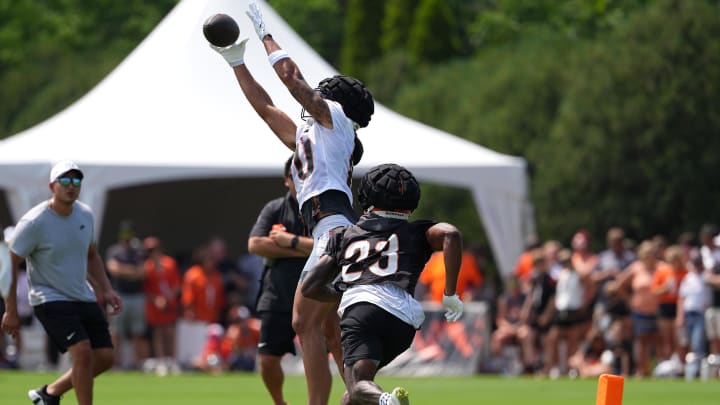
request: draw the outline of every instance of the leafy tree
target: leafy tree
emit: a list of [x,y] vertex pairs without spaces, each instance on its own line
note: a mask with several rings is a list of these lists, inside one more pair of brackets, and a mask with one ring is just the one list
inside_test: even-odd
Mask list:
[[350,0],[348,4],[346,19],[344,41],[341,56],[341,71],[345,74],[357,77],[363,77],[366,66],[381,56],[380,40],[384,7],[383,0]]
[[392,107],[404,114],[505,153],[523,156],[530,162],[532,198],[541,237],[565,240],[579,227],[588,227],[599,241],[609,226],[622,225],[634,235],[645,237],[660,233],[672,237],[719,215],[716,205],[719,182],[714,175],[720,165],[717,149],[720,138],[712,136],[720,126],[717,108],[720,58],[717,41],[720,20],[717,8],[707,3],[659,1],[628,14],[609,35],[599,38],[577,38],[555,29],[534,27],[533,35],[484,50],[471,61],[457,61],[420,71],[413,85],[402,85]]
[[444,0],[421,0],[416,12],[408,41],[408,49],[411,57],[415,62],[437,63],[448,59],[460,53],[461,43],[459,34],[451,8]]
[[126,56],[175,4],[176,0],[161,0],[150,3],[140,0],[118,2],[110,0],[68,0],[60,2],[38,2],[31,0],[0,0],[0,100],[0,139],[9,136],[47,118],[62,109],[87,92]]
[[292,0],[272,0],[267,1],[305,41],[326,60],[335,67],[340,67],[340,57],[343,41],[343,31],[345,14],[344,1],[326,0],[306,0],[302,1]]
[[628,14],[642,7],[651,0],[628,0],[621,2],[606,0],[587,1],[583,0],[537,0],[533,1],[517,0],[499,0],[486,5],[484,9],[475,15],[475,19],[467,24],[467,39],[473,47],[478,48],[526,39],[538,28],[555,32],[570,38],[593,38],[599,33],[610,31],[626,20]]
[[[403,114],[495,150],[513,155],[526,156],[529,151],[539,148],[546,140],[558,110],[566,80],[563,75],[564,62],[568,59],[570,41],[547,32],[546,35],[518,45],[498,48],[486,52],[469,61],[461,60],[431,68],[419,75],[415,85],[403,85],[392,107]],[[476,210],[469,192],[454,194],[442,189],[438,192],[424,194],[422,208],[439,218],[451,218],[454,222],[458,215],[462,215],[462,230],[474,241],[484,241],[478,218],[466,214]]]
[[552,127],[564,90],[566,61],[570,58],[570,48],[579,45],[577,41],[559,37],[552,33],[538,34],[533,38],[513,46],[499,47],[481,54],[469,61],[461,60],[431,68],[421,74],[415,84],[403,86],[392,107],[411,117],[501,152],[516,155],[524,155],[539,142],[543,142]]
[[613,225],[622,225],[641,238],[663,233],[672,238],[688,228],[697,230],[701,223],[718,216],[720,211],[716,203],[720,197],[720,180],[715,174],[720,166],[720,138],[714,135],[720,127],[720,114],[715,106],[720,96],[720,43],[716,40],[720,32],[720,20],[717,7],[703,2],[661,1],[635,15],[613,35],[582,50],[550,137],[538,155],[529,157],[537,162],[543,160],[542,175],[539,168],[534,186],[539,226],[549,235],[566,235],[578,226],[589,226],[598,234]]
[[385,5],[385,12],[382,24],[382,35],[380,44],[382,51],[386,54],[397,50],[406,46],[412,24],[415,12],[420,0],[388,0]]

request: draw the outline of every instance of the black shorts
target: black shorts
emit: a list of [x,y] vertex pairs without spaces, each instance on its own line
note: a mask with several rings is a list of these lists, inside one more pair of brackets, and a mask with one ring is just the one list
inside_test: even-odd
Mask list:
[[49,337],[61,353],[65,353],[69,347],[83,340],[89,339],[92,349],[113,348],[108,323],[104,313],[96,302],[53,301],[38,305],[34,307],[34,312],[37,318],[43,326]]
[[659,319],[675,319],[677,312],[677,303],[660,303],[659,305],[657,314]]
[[587,315],[587,311],[581,310],[558,310],[555,314],[554,320],[554,324],[560,328],[569,328],[583,323],[588,320]]
[[605,307],[605,311],[611,316],[616,318],[618,317],[623,318],[630,315],[630,308],[625,301],[609,301]]
[[292,327],[292,314],[288,312],[282,312],[262,311],[260,314],[261,323],[259,344],[258,345],[258,353],[261,354],[275,356],[281,356],[287,353],[296,354],[294,339],[296,335]]
[[396,357],[410,347],[416,332],[415,328],[386,311],[375,305],[363,302],[352,305],[344,311],[340,324],[344,363],[345,367],[349,367],[359,360],[369,359],[379,362],[378,369],[386,365]]

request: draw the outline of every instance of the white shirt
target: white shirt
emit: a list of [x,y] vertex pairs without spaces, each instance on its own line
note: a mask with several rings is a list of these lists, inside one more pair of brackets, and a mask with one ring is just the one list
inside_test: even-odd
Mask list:
[[[351,159],[355,143],[355,132],[352,121],[346,117],[340,104],[331,100],[325,100],[330,110],[333,125],[333,129],[326,128],[316,122],[311,118],[298,128],[296,134],[296,148],[294,161],[292,167],[292,174],[300,207],[311,198],[318,195],[327,190],[338,190],[344,192],[352,202],[352,194],[349,182],[352,178],[352,167]],[[295,165],[299,159],[303,166],[299,170]]]
[[581,308],[583,303],[584,288],[581,283],[579,272],[568,269],[561,269],[558,275],[556,290],[555,305],[557,310],[577,310]]
[[703,265],[705,270],[712,270],[715,265],[720,262],[720,248],[714,247],[716,248],[711,248],[706,245],[700,246],[700,254],[702,259]]
[[707,306],[708,302],[708,291],[701,275],[695,272],[689,272],[683,279],[680,285],[678,294],[683,300],[683,308],[685,312],[703,312]]
[[350,288],[344,292],[338,310],[338,314],[341,318],[346,309],[353,304],[360,302],[364,302],[371,303],[383,309],[417,329],[421,327],[425,317],[421,304],[416,300],[408,292],[397,286],[391,283],[378,284],[357,285]]

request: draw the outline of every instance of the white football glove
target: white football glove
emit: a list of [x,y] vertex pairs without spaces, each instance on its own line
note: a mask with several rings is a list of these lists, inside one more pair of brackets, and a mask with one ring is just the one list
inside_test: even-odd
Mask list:
[[248,38],[244,38],[239,40],[233,44],[226,47],[220,47],[210,44],[209,45],[212,49],[219,53],[228,63],[230,66],[234,67],[240,65],[244,63],[244,55],[246,42],[248,41]]
[[457,321],[461,316],[463,312],[463,303],[459,298],[457,294],[450,296],[444,295],[442,301],[443,306],[446,310],[445,315],[446,320],[450,322]]
[[256,32],[261,41],[265,36],[270,35],[270,32],[268,31],[263,19],[262,14],[257,4],[253,2],[249,6],[249,11],[246,11],[246,15],[249,17],[253,24]]

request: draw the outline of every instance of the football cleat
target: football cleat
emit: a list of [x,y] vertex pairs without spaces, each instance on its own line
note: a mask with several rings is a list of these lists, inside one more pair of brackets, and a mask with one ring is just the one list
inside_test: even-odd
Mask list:
[[51,395],[47,393],[47,385],[40,387],[40,388],[28,391],[28,396],[34,404],[39,405],[60,405],[60,396]]
[[393,405],[410,405],[409,399],[409,395],[406,389],[399,387],[395,387],[391,393],[391,397],[393,401]]

